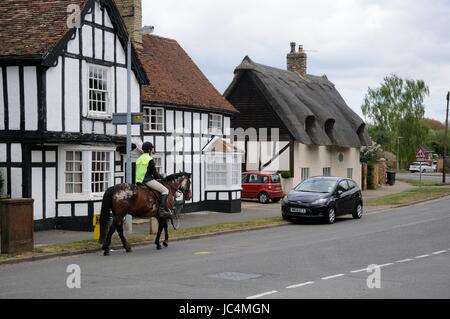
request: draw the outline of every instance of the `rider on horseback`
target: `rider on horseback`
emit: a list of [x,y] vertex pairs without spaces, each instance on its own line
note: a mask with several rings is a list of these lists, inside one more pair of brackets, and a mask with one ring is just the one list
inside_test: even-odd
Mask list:
[[144,142],[142,146],[143,153],[136,162],[136,183],[143,183],[149,187],[149,188],[158,192],[161,194],[161,201],[159,209],[159,218],[171,218],[172,216],[171,212],[166,211],[167,203],[167,199],[169,191],[166,187],[157,181],[157,179],[163,179],[163,176],[159,174],[156,168],[155,163],[151,155],[154,147],[152,143],[148,142]]

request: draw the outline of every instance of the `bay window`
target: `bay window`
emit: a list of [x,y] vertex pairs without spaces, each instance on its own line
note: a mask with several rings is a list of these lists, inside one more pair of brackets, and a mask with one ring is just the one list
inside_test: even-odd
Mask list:
[[60,175],[58,198],[62,200],[66,199],[83,200],[88,199],[93,199],[101,196],[109,187],[113,186],[114,166],[114,150],[105,148],[81,147],[61,147],[59,157],[61,160],[59,164],[60,171],[64,173]]
[[241,186],[241,159],[240,154],[230,153],[210,153],[206,155],[206,185],[208,190],[216,190],[240,188]]

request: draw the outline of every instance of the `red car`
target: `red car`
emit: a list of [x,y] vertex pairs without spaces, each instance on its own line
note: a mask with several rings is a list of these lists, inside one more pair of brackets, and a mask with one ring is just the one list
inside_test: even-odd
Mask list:
[[282,188],[280,175],[276,173],[254,171],[256,172],[242,172],[242,198],[250,198],[252,199],[257,198],[260,203],[266,204],[271,200],[275,203],[279,201],[284,197],[284,193]]

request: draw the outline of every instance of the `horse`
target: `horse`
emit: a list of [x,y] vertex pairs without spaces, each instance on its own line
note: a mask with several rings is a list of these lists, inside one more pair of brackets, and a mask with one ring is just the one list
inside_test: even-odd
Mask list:
[[[152,190],[144,184],[127,184],[118,184],[107,189],[103,197],[100,218],[100,237],[99,241],[106,257],[110,254],[110,247],[112,235],[117,230],[123,246],[127,253],[131,252],[132,250],[124,235],[123,224],[125,216],[129,214],[134,217],[143,218],[156,217],[159,223],[157,235],[155,239],[155,243],[158,250],[162,248],[160,241],[161,231],[165,229],[165,238],[163,245],[168,247],[168,234],[167,219],[158,217],[159,207],[161,196],[159,192]],[[169,195],[167,199],[167,209],[173,209],[175,200],[175,194],[180,191],[184,196],[185,200],[189,200],[192,198],[191,185],[191,174],[183,172],[167,176],[160,182],[169,189]],[[113,219],[112,223],[108,231],[108,227],[110,220],[110,213],[112,210]]]

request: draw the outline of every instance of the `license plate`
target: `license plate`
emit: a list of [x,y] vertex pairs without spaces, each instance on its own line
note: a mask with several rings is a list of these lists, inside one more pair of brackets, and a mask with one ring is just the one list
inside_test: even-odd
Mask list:
[[305,213],[308,211],[304,208],[291,208],[291,212],[294,213]]

